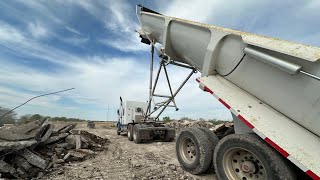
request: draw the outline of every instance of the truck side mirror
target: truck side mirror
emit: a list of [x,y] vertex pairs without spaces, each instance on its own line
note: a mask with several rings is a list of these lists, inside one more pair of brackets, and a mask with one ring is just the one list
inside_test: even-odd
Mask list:
[[122,105],[122,97],[120,95],[120,105]]

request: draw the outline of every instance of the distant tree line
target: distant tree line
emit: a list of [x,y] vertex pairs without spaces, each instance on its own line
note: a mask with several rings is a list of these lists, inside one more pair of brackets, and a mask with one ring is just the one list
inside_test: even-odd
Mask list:
[[[28,114],[24,115],[19,118],[17,117],[17,113],[13,111],[9,113],[1,119],[0,120],[0,126],[2,126],[5,124],[21,124],[36,120],[42,119],[45,118],[50,118],[51,121],[85,121],[87,120],[76,118],[58,117],[42,116],[44,115],[36,114]],[[10,111],[10,109],[3,107],[0,106],[0,117],[9,111]]]
[[39,114],[29,114],[21,116],[18,122],[19,123],[26,123],[32,121],[41,119],[45,118],[49,118],[52,121],[85,121],[87,120],[77,118],[73,118],[61,117],[57,117],[43,116]]

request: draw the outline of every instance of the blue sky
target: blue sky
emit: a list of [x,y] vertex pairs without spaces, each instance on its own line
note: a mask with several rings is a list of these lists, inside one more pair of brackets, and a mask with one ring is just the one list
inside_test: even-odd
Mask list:
[[[129,100],[146,101],[148,92],[149,46],[140,43],[138,35],[133,31],[139,27],[135,13],[135,4],[141,4],[167,15],[173,16],[264,35],[293,41],[316,46],[320,46],[320,10],[320,0],[285,0],[281,1],[271,0],[247,0],[243,1],[235,0],[224,1],[220,0],[200,0],[194,1],[172,0],[151,1],[107,0],[36,0],[20,1],[0,1],[0,106],[11,108],[36,95],[72,87],[77,89],[62,94],[45,97],[35,100],[17,110],[19,115],[36,113],[53,116],[61,116],[100,120],[106,120],[109,106],[109,120],[115,120],[119,96]],[[231,119],[230,113],[212,97],[200,90],[195,80],[199,74],[193,76],[176,100],[181,111],[168,110],[163,114],[176,118],[181,117]],[[188,71],[182,69],[174,68],[169,71],[173,75],[171,80],[175,85],[182,81]],[[167,92],[164,84],[158,90],[162,92]]]

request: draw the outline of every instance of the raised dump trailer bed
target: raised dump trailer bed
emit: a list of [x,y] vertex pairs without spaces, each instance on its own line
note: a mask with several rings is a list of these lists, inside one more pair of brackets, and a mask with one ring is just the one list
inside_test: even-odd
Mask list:
[[202,77],[197,79],[202,90],[209,92],[232,112],[235,125],[235,134],[229,135],[219,140],[208,131],[196,129],[184,130],[177,139],[177,156],[179,161],[184,169],[194,174],[198,174],[207,170],[212,162],[219,179],[293,179],[298,175],[294,173],[296,166],[313,179],[320,179],[320,77],[320,48],[267,37],[229,29],[166,16],[154,12],[142,7],[138,13],[138,17],[141,24],[139,32],[143,42],[156,43],[162,44],[163,48],[158,51],[162,60],[169,63],[176,62],[183,63],[192,66],[202,73]]

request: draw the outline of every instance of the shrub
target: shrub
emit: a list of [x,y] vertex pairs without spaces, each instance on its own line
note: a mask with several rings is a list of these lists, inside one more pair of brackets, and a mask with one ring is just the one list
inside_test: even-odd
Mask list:
[[163,117],[163,121],[166,123],[171,122],[171,121],[170,117],[166,116],[167,117]]

